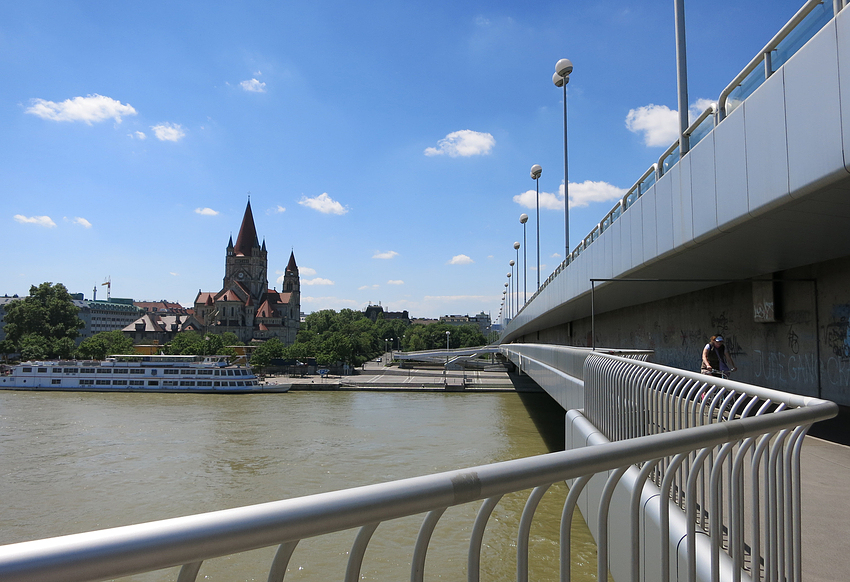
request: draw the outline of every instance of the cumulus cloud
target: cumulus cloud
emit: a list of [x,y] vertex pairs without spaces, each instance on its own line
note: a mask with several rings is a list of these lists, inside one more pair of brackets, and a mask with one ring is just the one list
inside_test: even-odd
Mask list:
[[302,276],[315,276],[318,272],[314,269],[309,267],[299,267],[299,275]]
[[301,279],[301,283],[305,285],[334,285],[334,282],[328,279],[318,277],[313,279]]
[[271,208],[267,210],[267,214],[271,214],[284,213],[286,210],[286,208],[278,204],[275,208]]
[[185,132],[181,125],[167,122],[151,127],[151,128],[158,139],[162,141],[167,141],[178,142],[185,136]]
[[92,225],[89,221],[84,218],[80,217],[75,217],[72,221],[73,224],[76,224],[82,226],[87,229],[92,227]]
[[390,280],[386,282],[388,283],[386,284],[395,285],[403,285],[405,281],[401,280]]
[[45,119],[56,121],[81,121],[90,125],[94,122],[100,122],[109,119],[114,119],[116,123],[120,123],[123,116],[136,115],[136,111],[130,104],[124,104],[114,99],[96,94],[91,94],[84,97],[80,96],[60,102],[55,102],[36,98],[31,101],[31,106],[24,112]]
[[301,205],[305,206],[326,214],[331,214],[342,215],[348,212],[348,209],[344,207],[341,203],[332,199],[326,192],[314,198],[310,198],[305,196],[298,202]]
[[453,256],[451,260],[446,264],[457,265],[463,265],[470,264],[474,262],[470,257],[464,254],[458,254],[460,255]]
[[22,224],[32,224],[49,228],[57,227],[55,223],[49,216],[37,216],[27,217],[19,214],[14,216],[14,220]]
[[[626,190],[603,181],[592,181],[588,180],[581,183],[570,183],[569,187],[570,203],[570,208],[585,207],[594,202],[605,202],[617,200],[625,194]],[[540,205],[541,209],[558,210],[564,210],[564,185],[560,184],[558,194],[544,192],[540,192]],[[526,208],[536,209],[536,190],[529,190],[513,197],[514,202]]]
[[169,274],[176,277],[179,276],[179,273],[175,272],[170,272]]
[[[563,209],[563,195],[559,198],[557,194],[541,191],[539,197],[539,202],[540,208],[547,209]],[[529,190],[513,197],[514,202],[526,208],[536,209],[536,190]]]
[[266,83],[260,81],[255,78],[254,78],[240,82],[242,89],[249,92],[253,92],[262,93],[266,92]]
[[147,136],[144,132],[138,131],[133,132],[127,135],[133,139],[144,140],[145,140]]
[[379,284],[374,284],[372,285],[365,285],[358,288],[358,290],[370,290],[379,288]]
[[374,259],[391,259],[399,255],[399,253],[392,251],[386,251],[382,252],[378,251],[371,257]]
[[196,208],[194,212],[200,215],[207,216],[215,216],[219,214],[219,212],[207,207],[202,208],[198,207],[200,208]]
[[[628,113],[625,121],[627,129],[635,133],[643,133],[644,143],[650,147],[661,146],[668,146],[677,140],[679,136],[679,129],[678,112],[663,105],[650,104],[636,109],[631,109]],[[697,117],[713,102],[709,99],[698,99],[689,108],[689,120],[693,121]]]
[[426,148],[424,152],[426,156],[447,155],[451,157],[464,157],[489,154],[495,144],[495,140],[491,134],[467,130],[463,130],[450,133],[443,139],[439,140],[437,147],[432,147]]

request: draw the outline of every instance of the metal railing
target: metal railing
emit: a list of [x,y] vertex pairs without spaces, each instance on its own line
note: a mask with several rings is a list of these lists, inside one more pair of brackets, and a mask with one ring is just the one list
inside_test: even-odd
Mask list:
[[[757,540],[752,556],[766,548],[765,571],[768,580],[782,579],[799,580],[799,455],[802,436],[811,423],[836,415],[837,405],[683,372],[596,352],[586,359],[584,373],[591,415],[615,438],[634,432],[644,435],[574,450],[252,506],[4,546],[0,546],[0,578],[6,582],[61,580],[69,582],[101,580],[182,565],[177,582],[194,582],[205,560],[265,547],[279,546],[267,575],[270,582],[282,581],[299,540],[358,527],[343,580],[354,582],[360,579],[360,567],[371,536],[382,521],[426,513],[413,549],[410,580],[422,581],[430,537],[444,511],[449,507],[483,500],[471,530],[467,569],[468,580],[477,582],[483,535],[491,514],[504,494],[531,489],[517,532],[517,581],[528,581],[529,534],[537,504],[551,484],[574,479],[562,513],[560,548],[561,580],[570,580],[570,523],[580,494],[593,475],[612,470],[599,505],[598,579],[608,579],[608,506],[615,483],[635,464],[642,464],[638,484],[649,478],[659,484],[663,493],[688,513],[688,580],[696,580],[696,528],[708,529],[712,542],[711,580],[719,579],[720,550],[725,547],[737,565],[732,579],[738,580],[744,567],[740,515],[743,456],[750,450],[757,478],[762,458],[767,465],[767,503],[755,503],[758,512],[752,523],[781,526]],[[629,508],[632,561],[631,580],[640,580],[640,485]],[[660,559],[664,581],[670,579],[670,545],[661,543],[661,556],[646,556],[645,561]],[[702,496],[693,493],[701,474],[710,476]],[[662,527],[669,528],[669,504],[661,503]],[[728,488],[724,486],[724,466],[733,458]],[[729,523],[729,543],[723,542],[723,523]],[[735,394],[750,395],[741,401]]]
[[[686,130],[685,134],[697,138],[689,143],[692,148],[755,90],[758,86],[778,69],[774,56],[785,40],[794,37],[794,46],[788,47],[785,61],[803,44],[817,33],[834,15],[839,13],[847,4],[849,0],[835,0],[828,2],[821,0],[807,0],[800,9],[730,83],[722,90],[717,103],[711,103]],[[574,260],[625,212],[640,197],[681,159],[678,139],[646,171],[606,215],[560,264],[555,270],[528,299],[515,315],[514,319],[551,283],[560,272]],[[737,89],[742,93],[730,102],[730,98]],[[822,13],[815,13],[819,7],[823,8]],[[757,72],[760,77],[753,77]]]

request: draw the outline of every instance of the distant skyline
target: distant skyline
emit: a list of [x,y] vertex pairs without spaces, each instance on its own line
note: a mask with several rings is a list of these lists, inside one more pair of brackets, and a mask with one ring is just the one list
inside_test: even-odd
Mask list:
[[[267,241],[270,286],[278,288],[291,249],[300,268],[303,311],[365,307],[370,303],[419,317],[485,312],[497,317],[515,241],[523,242],[519,214],[528,213],[528,282],[529,295],[536,289],[535,190],[528,169],[540,163],[541,281],[562,261],[564,250],[563,92],[551,82],[555,61],[568,57],[576,66],[568,86],[571,249],[581,240],[676,137],[676,85],[673,1],[605,2],[381,2],[360,6],[346,2],[289,2],[200,3],[29,2],[0,4],[0,122],[4,128],[0,142],[0,241],[4,249],[0,294],[27,294],[31,284],[63,282],[71,292],[106,297],[105,279],[112,278],[112,295],[143,301],[168,300],[191,306],[198,290],[219,289],[224,273],[224,251],[229,237],[237,235],[249,191],[259,238]],[[686,3],[690,111],[702,111],[799,8],[803,0],[691,1]]]

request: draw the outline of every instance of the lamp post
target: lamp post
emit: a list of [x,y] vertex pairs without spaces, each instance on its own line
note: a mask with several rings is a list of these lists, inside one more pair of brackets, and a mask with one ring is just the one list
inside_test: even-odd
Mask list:
[[528,220],[528,215],[524,213],[520,215],[520,222],[523,226],[523,238],[524,260],[524,273],[523,277],[524,295],[524,303],[528,302],[527,301],[527,247],[526,228],[526,224]]
[[520,245],[519,241],[514,243],[514,248],[516,252],[516,274],[515,289],[516,295],[517,313],[519,310],[519,288],[518,290],[520,276],[519,271],[519,251]]
[[570,257],[569,221],[568,166],[567,111],[567,94],[566,90],[570,75],[573,70],[573,63],[568,59],[560,59],[556,64],[553,79],[555,86],[563,88],[564,120],[564,154],[565,198],[565,258]]
[[539,224],[540,220],[539,205],[539,179],[542,173],[542,169],[540,165],[534,164],[531,169],[531,178],[535,180],[536,184],[536,211],[537,233],[537,286],[538,292],[540,287],[540,233]]
[[450,334],[451,332],[447,330],[446,333],[447,350],[446,359],[446,363],[444,371],[444,385],[447,385],[447,370],[449,361],[449,357],[450,341]]
[[505,297],[506,313],[506,318],[507,322],[509,322],[511,318],[509,300],[507,296],[509,283],[505,281],[504,285],[506,289],[502,292]]
[[510,259],[509,264],[511,268],[511,273],[509,277],[509,281],[511,282],[512,290],[511,295],[509,298],[512,304],[512,309],[515,316],[517,311],[514,298],[517,292],[517,283],[513,276],[515,261]]

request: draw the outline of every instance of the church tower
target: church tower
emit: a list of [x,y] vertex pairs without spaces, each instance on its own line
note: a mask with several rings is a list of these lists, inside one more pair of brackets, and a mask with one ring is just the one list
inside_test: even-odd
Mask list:
[[227,288],[233,283],[241,284],[247,290],[254,302],[259,302],[261,298],[268,288],[267,269],[267,253],[264,240],[261,247],[258,239],[249,198],[235,246],[231,236],[226,252],[226,262],[223,288]]

